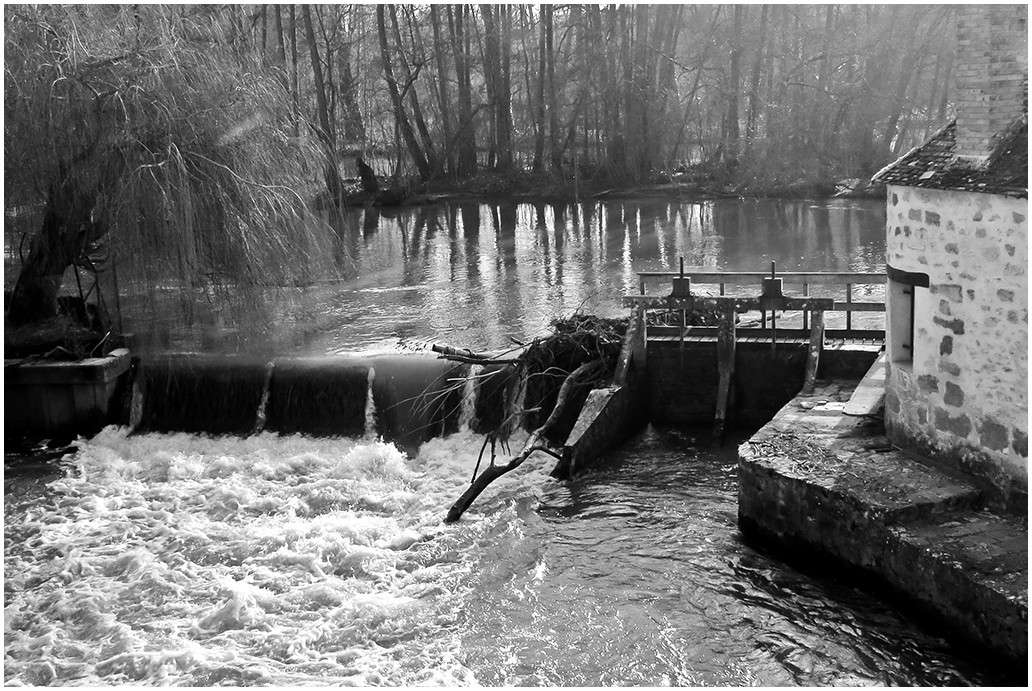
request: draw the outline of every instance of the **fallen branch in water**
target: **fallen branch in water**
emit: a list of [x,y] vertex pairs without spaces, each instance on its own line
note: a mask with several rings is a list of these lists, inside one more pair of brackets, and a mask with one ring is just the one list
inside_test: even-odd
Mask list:
[[531,433],[522,450],[505,465],[495,466],[492,458],[492,464],[473,480],[468,488],[450,508],[444,522],[451,523],[457,521],[486,487],[499,477],[517,468],[535,452],[542,451],[557,458],[561,458],[561,451],[550,444],[547,437],[552,428],[562,416],[573,389],[585,381],[590,382],[607,370],[604,362],[600,359],[582,364],[566,377],[559,390],[554,407],[545,422]]
[[465,348],[457,348],[442,344],[434,344],[430,347],[432,351],[439,354],[441,358],[466,364],[495,365],[504,365],[517,364],[519,359],[513,358],[501,358],[493,355],[482,353],[478,353]]

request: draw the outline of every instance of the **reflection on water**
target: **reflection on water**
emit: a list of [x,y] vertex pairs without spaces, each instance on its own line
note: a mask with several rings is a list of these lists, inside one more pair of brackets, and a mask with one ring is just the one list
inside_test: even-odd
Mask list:
[[321,353],[377,348],[393,349],[434,339],[474,348],[499,347],[541,333],[553,317],[581,310],[610,315],[620,314],[619,296],[639,291],[635,271],[673,269],[682,256],[687,265],[722,270],[764,270],[773,259],[780,270],[881,271],[884,267],[884,204],[879,201],[839,201],[725,200],[698,203],[650,199],[637,201],[591,202],[564,205],[500,203],[451,203],[394,210],[389,214],[371,208],[349,211],[338,225],[338,256],[347,278],[304,287],[266,288],[261,294],[230,297],[228,308],[214,309],[203,295],[196,299],[189,324],[177,302],[147,318],[128,319],[128,326],[146,345],[204,350]]

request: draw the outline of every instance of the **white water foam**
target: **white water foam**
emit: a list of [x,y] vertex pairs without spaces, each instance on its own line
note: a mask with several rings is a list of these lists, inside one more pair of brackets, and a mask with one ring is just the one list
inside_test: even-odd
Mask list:
[[271,387],[271,382],[275,367],[275,360],[270,360],[266,365],[262,395],[256,413],[256,420],[253,432],[257,433],[263,431],[267,421],[267,410]]
[[367,397],[365,409],[365,423],[364,427],[365,433],[365,438],[374,440],[377,436],[376,423],[376,411],[373,386],[375,378],[375,369],[370,365],[368,372],[368,376]]
[[471,685],[477,679],[460,661],[461,611],[478,573],[485,543],[505,551],[497,536],[520,533],[504,530],[546,477],[516,472],[496,483],[458,525],[443,526],[440,519],[464,488],[480,443],[467,433],[427,442],[416,459],[409,459],[389,443],[260,434],[245,439],[177,434],[128,435],[123,428],[107,428],[67,459],[67,476],[52,483],[49,498],[8,519],[8,529],[28,537],[5,548],[5,684],[346,685]]
[[477,364],[472,364],[469,368],[463,387],[461,406],[458,424],[459,431],[469,430],[472,423],[475,417],[476,409],[476,395],[479,384],[478,378],[484,366]]

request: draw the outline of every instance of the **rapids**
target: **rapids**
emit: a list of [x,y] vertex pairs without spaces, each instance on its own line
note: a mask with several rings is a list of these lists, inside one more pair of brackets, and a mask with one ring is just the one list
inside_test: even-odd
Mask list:
[[457,525],[444,526],[440,519],[468,481],[481,441],[468,431],[424,443],[414,458],[377,439],[320,439],[264,433],[246,438],[151,433],[131,436],[111,426],[64,458],[60,475],[42,490],[5,501],[5,684],[10,685],[599,685],[959,684],[982,681],[940,641],[855,588],[808,577],[742,544],[736,530],[734,448],[697,450],[691,436],[650,429],[615,455],[615,462],[566,484],[547,477],[552,463],[534,459],[490,487]]

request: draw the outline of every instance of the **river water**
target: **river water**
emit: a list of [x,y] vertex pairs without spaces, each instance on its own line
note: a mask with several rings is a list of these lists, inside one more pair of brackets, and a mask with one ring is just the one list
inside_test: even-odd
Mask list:
[[113,684],[610,685],[961,684],[983,680],[940,640],[916,627],[874,598],[844,584],[809,577],[741,543],[736,527],[734,445],[713,451],[681,432],[648,429],[601,469],[564,484],[547,477],[550,464],[535,459],[491,487],[457,525],[444,526],[440,520],[469,477],[480,441],[467,432],[428,442],[413,459],[382,442],[263,434],[244,439],[176,434],[135,435],[110,427],[66,458],[62,475],[21,503],[17,486],[9,486],[5,511],[5,682],[9,684]]
[[[257,292],[250,290],[214,301],[211,294],[198,292],[190,299],[181,288],[151,294],[149,307],[135,309],[132,295],[123,299],[127,331],[134,332],[140,349],[316,354],[414,348],[436,340],[474,349],[497,348],[544,333],[551,319],[578,310],[608,316],[625,314],[618,301],[622,295],[640,291],[636,272],[676,270],[681,256],[688,267],[733,271],[766,271],[773,260],[781,271],[884,271],[885,207],[882,201],[723,200],[703,202],[638,199],[574,204],[452,203],[397,209],[388,214],[371,209],[349,211],[338,225],[333,254],[345,277],[321,280],[304,287],[268,287]],[[854,299],[883,299],[883,286],[855,286]],[[829,315],[829,327],[841,326],[842,315]]]
[[[547,477],[551,464],[535,458],[491,486],[457,525],[440,522],[469,479],[482,440],[468,431],[428,442],[410,456],[377,439],[325,439],[265,433],[244,438],[173,434],[132,434],[111,427],[79,446],[42,479],[9,471],[5,480],[5,684],[346,685],[903,685],[987,683],[993,672],[976,667],[939,639],[853,586],[806,575],[742,543],[736,527],[735,445],[715,449],[683,432],[649,429],[594,471],[565,484]],[[671,268],[682,255],[690,265],[751,271],[772,258],[782,269],[879,270],[883,260],[883,206],[871,203],[746,202],[698,204],[641,201],[566,208],[483,204],[408,210],[373,223],[361,210],[349,218],[358,226],[340,236],[356,277],[305,289],[271,289],[249,308],[207,316],[200,307],[188,328],[154,317],[136,320],[137,334],[150,347],[311,354],[369,349],[398,350],[429,339],[488,348],[539,333],[552,316],[577,309],[616,313],[615,297],[638,289],[634,271]]]

